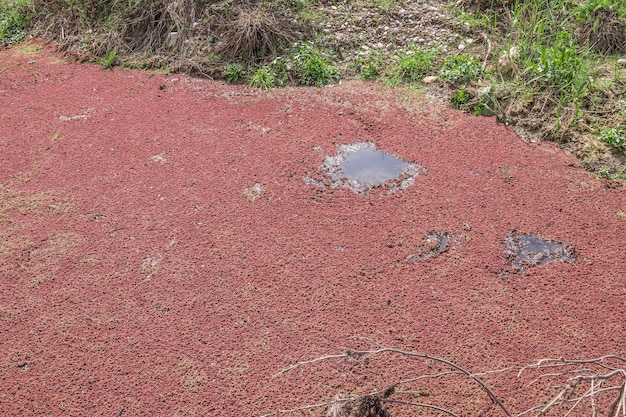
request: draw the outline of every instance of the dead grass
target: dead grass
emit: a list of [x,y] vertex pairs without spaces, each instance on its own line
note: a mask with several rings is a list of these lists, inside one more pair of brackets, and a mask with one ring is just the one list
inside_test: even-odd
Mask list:
[[626,51],[626,21],[619,18],[617,10],[601,8],[592,13],[589,19],[577,29],[577,36],[581,42],[588,42],[590,48],[597,52],[605,54],[618,54]]
[[218,27],[222,44],[218,49],[220,56],[227,61],[238,60],[248,63],[252,63],[275,58],[279,52],[298,39],[298,28],[293,21],[279,15],[264,4],[254,6],[248,5],[236,8],[235,15],[223,18]]
[[34,34],[58,44],[60,50],[70,52],[82,61],[95,61],[115,51],[117,60],[121,65],[145,69],[167,69],[174,72],[182,72],[210,77],[223,68],[225,63],[238,59],[251,63],[256,63],[273,57],[286,46],[307,32],[306,23],[287,17],[274,2],[206,2],[197,0],[153,1],[143,0],[131,1],[114,0],[103,2],[94,0],[67,2],[63,0],[33,0]]

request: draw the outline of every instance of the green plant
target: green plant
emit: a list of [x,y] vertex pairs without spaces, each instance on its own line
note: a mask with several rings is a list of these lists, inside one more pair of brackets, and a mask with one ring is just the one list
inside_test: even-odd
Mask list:
[[29,3],[27,0],[19,0],[14,2],[8,2],[0,1],[0,44],[4,43],[9,44],[18,42],[26,36],[27,32],[26,28],[30,20],[30,14],[27,7]]
[[454,93],[452,99],[452,103],[453,107],[457,109],[461,109],[463,105],[467,104],[471,100],[471,96],[467,90],[467,86],[463,83]]
[[362,79],[367,80],[373,80],[377,78],[379,74],[379,71],[377,66],[375,62],[370,61],[362,67],[361,71],[361,75]]
[[[620,0],[586,0],[586,1],[578,5],[574,8],[573,13],[578,21],[584,22],[588,21],[599,11],[604,10],[615,11],[619,18],[626,19],[626,3]],[[599,23],[599,21],[592,22],[596,27]]]
[[385,57],[379,52],[375,50],[371,50],[367,53],[358,57],[354,62],[356,70],[360,75],[363,80],[373,80],[381,76],[385,66]]
[[271,62],[257,69],[251,78],[250,82],[250,86],[264,90],[268,90],[274,87],[286,85],[287,79],[287,74],[286,76],[287,69],[286,67],[279,57]]
[[626,143],[626,138],[623,133],[621,127],[615,127],[613,128],[606,129],[600,132],[599,136],[602,141],[613,147],[623,150]]
[[479,79],[483,72],[482,64],[473,56],[463,56],[459,55],[445,59],[439,76],[440,80],[454,84],[461,82],[469,82]]
[[430,50],[424,50],[415,45],[411,45],[407,50],[400,53],[397,57],[397,62],[392,71],[392,76],[391,78],[393,85],[401,82],[416,82],[420,81],[432,71],[434,58],[436,55],[436,51]]
[[612,173],[607,167],[603,167],[599,169],[598,175],[600,178],[605,179],[616,181],[620,181],[625,179],[626,177],[626,173],[624,169],[619,169],[616,171]]
[[108,69],[112,68],[114,65],[115,61],[117,57],[117,52],[115,51],[111,51],[107,56],[98,60],[98,64],[100,64],[103,68]]
[[530,81],[542,86],[549,86],[574,92],[588,87],[590,82],[589,73],[589,69],[585,60],[573,42],[568,32],[564,31],[559,31],[552,45],[541,44],[536,46],[539,53],[538,59],[533,62],[527,62],[527,68],[535,75]]
[[238,82],[244,78],[246,73],[245,69],[242,64],[234,62],[235,63],[230,63],[225,66],[223,72],[223,78],[229,83],[233,83]]
[[298,42],[295,46],[292,52],[293,68],[296,76],[301,84],[306,85],[324,86],[332,83],[339,79],[340,75],[339,69],[329,63],[329,60],[325,57],[320,49],[310,42]]
[[276,82],[276,78],[274,73],[269,68],[264,66],[256,70],[251,78],[250,82],[250,86],[256,88],[263,90],[267,90],[271,89],[275,86]]
[[473,108],[474,114],[484,116],[491,116],[495,114],[499,107],[494,87],[488,86],[479,89],[477,94],[478,98],[478,103]]

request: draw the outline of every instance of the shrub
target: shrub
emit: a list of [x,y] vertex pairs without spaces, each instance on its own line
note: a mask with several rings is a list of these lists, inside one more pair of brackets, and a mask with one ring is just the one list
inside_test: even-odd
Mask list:
[[621,0],[587,0],[576,7],[573,12],[579,24],[577,35],[580,40],[588,43],[591,48],[602,53],[619,53],[626,50],[626,4]]

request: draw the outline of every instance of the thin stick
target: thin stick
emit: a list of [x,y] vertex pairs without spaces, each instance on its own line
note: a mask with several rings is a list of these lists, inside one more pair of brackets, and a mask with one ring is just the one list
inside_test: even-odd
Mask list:
[[461,417],[451,411],[431,404],[421,403],[415,403],[406,401],[386,399],[382,399],[381,401],[390,403],[394,403],[421,407],[433,409],[437,410],[452,416],[455,417]]
[[307,361],[298,362],[275,375],[279,375],[307,364],[315,363],[323,360],[344,358],[358,358],[362,356],[370,356],[385,353],[395,353],[405,356],[422,358],[431,360],[445,364],[455,369],[469,378],[474,380],[490,398],[494,404],[498,406],[507,417],[513,417],[501,401],[486,385],[482,380],[460,366],[452,362],[445,359],[417,352],[404,351],[399,349],[389,348],[384,347],[376,350],[354,351],[346,351],[345,353],[337,355],[327,355]]

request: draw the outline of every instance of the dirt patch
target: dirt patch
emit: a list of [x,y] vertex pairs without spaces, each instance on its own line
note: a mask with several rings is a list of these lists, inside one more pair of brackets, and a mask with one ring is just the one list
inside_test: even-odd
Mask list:
[[[4,49],[0,59],[6,67],[0,78],[0,181],[2,185],[0,271],[0,379],[0,412],[5,415],[115,416],[156,415],[254,415],[333,398],[338,392],[372,391],[396,380],[445,370],[406,362],[329,361],[322,366],[271,377],[294,362],[346,349],[371,348],[373,342],[448,358],[473,371],[530,363],[543,357],[586,357],[624,353],[626,302],[624,192],[578,167],[577,162],[553,144],[525,142],[493,118],[477,117],[443,108],[411,91],[388,89],[379,84],[350,82],[327,88],[290,88],[264,93],[195,78],[63,63],[46,49],[29,57]],[[429,173],[395,194],[370,192],[366,195],[342,188],[324,189],[304,181],[340,144],[366,141],[407,161],[418,161]],[[503,241],[511,230],[530,230],[576,247],[576,263],[558,262],[531,268],[502,281]],[[474,387],[434,385],[423,388],[423,394],[463,415],[496,413]],[[425,237],[433,230],[463,237],[461,246],[417,263],[408,255],[422,253]],[[511,410],[526,410],[538,397],[524,398],[515,382],[497,379],[493,385]],[[393,415],[402,406],[383,404]],[[88,118],[60,118],[88,114]]]

